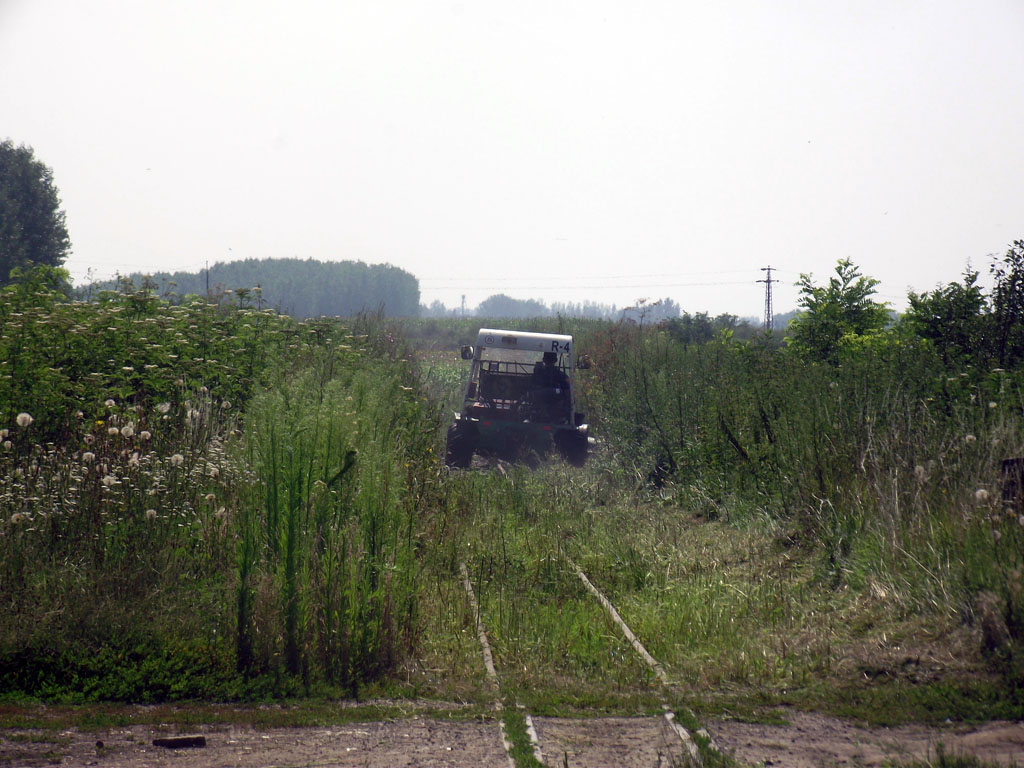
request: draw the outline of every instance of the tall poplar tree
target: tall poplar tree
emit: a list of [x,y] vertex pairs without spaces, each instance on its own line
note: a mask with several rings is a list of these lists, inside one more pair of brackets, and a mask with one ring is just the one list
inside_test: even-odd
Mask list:
[[9,283],[11,270],[17,267],[40,266],[60,267],[69,253],[70,242],[65,223],[65,217],[50,168],[35,158],[32,149],[24,145],[16,146],[9,139],[0,143],[0,286]]

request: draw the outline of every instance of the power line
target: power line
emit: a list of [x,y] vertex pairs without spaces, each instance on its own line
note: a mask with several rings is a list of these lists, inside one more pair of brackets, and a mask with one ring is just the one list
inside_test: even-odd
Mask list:
[[590,290],[614,288],[665,288],[746,285],[750,284],[748,280],[736,281],[695,282],[673,283],[641,283],[629,284],[613,283],[561,284],[555,281],[540,285],[510,285],[506,282],[494,283],[467,283],[463,282],[444,285],[432,285],[428,287],[432,290],[496,290],[500,289],[521,290],[547,290],[556,289],[561,292],[575,290]]
[[[634,273],[614,275],[601,275],[593,274],[589,277],[598,280],[638,279],[657,278],[676,278],[693,277],[707,275],[724,275],[750,273],[751,269],[734,269],[732,270],[715,270],[692,272],[655,273],[643,274]],[[418,279],[422,282],[450,281],[450,274],[439,277],[419,275]],[[565,275],[548,275],[549,279],[553,281],[566,280],[572,280],[577,278],[577,274]],[[533,280],[533,276],[522,277],[510,276],[501,278],[506,281]]]

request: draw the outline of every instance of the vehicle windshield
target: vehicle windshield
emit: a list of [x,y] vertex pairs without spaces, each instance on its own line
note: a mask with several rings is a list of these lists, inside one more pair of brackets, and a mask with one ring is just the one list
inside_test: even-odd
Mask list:
[[482,348],[480,354],[481,361],[493,361],[512,362],[530,364],[542,360],[542,353],[534,350],[520,350],[500,348]]

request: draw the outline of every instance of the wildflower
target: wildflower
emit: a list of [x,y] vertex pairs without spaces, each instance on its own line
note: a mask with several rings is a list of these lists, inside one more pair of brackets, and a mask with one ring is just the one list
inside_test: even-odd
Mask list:
[[9,430],[5,428],[6,429],[0,429],[0,439],[5,439],[7,438],[9,434]]
[[208,393],[208,388],[205,386],[201,386],[199,390],[200,393],[204,394]]
[[115,407],[116,403],[113,399],[107,399],[104,403],[105,407],[109,409]]
[[17,425],[22,428],[26,428],[32,424],[34,420],[32,416],[26,412],[22,412],[17,415],[16,420]]
[[166,414],[170,409],[170,403],[164,402],[157,405],[157,410],[162,414]]
[[225,400],[222,404],[222,408],[226,410],[230,410],[232,407],[232,405],[230,401]]
[[82,420],[84,417],[84,413],[80,410],[75,412],[75,418],[78,420]]
[[976,437],[972,434],[967,434],[964,439],[968,445],[973,445],[976,441]]
[[18,525],[26,519],[24,514],[20,513],[15,513],[10,517],[9,522],[13,525]]
[[128,462],[128,466],[132,468],[138,468],[140,464],[139,452],[133,452],[129,458]]
[[122,427],[120,431],[122,436],[126,438],[131,438],[134,434],[134,423],[130,422],[123,427]]
[[975,500],[979,503],[988,503],[990,496],[988,490],[982,488],[975,491],[974,496]]
[[210,478],[217,478],[219,475],[219,468],[215,466],[210,466],[208,471]]
[[90,451],[85,451],[82,455],[82,461],[86,463],[90,463],[95,460],[95,454]]
[[95,441],[95,437],[91,434],[86,434],[83,439],[86,445],[90,445]]
[[107,432],[109,436],[116,436],[120,434],[120,430],[115,426],[110,426],[112,427],[108,427]]
[[175,453],[170,457],[170,461],[172,466],[179,467],[183,464],[184,458],[181,454]]
[[3,444],[4,449],[9,451],[12,447],[12,443],[10,440],[6,440]]
[[157,517],[157,513],[155,509],[150,508],[145,511],[145,517],[149,520],[153,520]]
[[993,531],[993,536],[995,541],[999,541],[1001,537],[1002,533],[998,529]]
[[144,441],[150,440],[152,435],[148,430],[144,430],[139,433],[140,439]]
[[211,493],[210,493],[205,496],[205,500],[208,502],[213,502],[216,498],[215,494]]
[[103,485],[109,488],[115,484],[117,478],[112,475],[108,474],[103,477],[101,481]]
[[997,403],[991,400],[988,404],[989,409],[993,409],[997,407]]
[[198,421],[200,417],[200,411],[193,409],[189,409],[186,414],[186,423],[190,424],[194,421]]
[[918,482],[922,484],[926,481],[926,472],[925,468],[921,465],[916,465],[914,471],[915,476]]

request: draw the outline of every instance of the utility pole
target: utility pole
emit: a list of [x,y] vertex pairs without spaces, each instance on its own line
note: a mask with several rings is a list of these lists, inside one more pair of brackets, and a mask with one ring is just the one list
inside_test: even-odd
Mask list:
[[760,270],[766,272],[766,278],[756,282],[765,283],[766,287],[764,318],[764,329],[767,331],[773,331],[773,326],[772,283],[779,281],[772,278],[772,267],[768,266]]
[[461,316],[465,317],[465,307],[466,297],[464,293],[461,297]]

